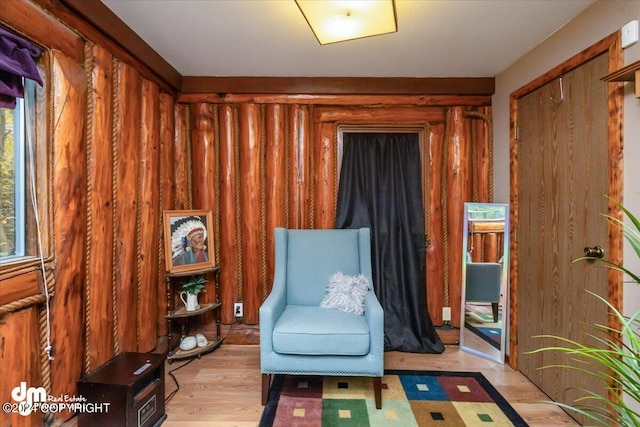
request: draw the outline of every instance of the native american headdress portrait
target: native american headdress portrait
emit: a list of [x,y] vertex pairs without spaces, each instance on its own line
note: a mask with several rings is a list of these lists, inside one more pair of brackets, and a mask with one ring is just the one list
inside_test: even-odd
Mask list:
[[181,255],[185,252],[191,251],[190,239],[198,233],[203,233],[205,242],[207,238],[207,229],[201,218],[196,216],[188,216],[186,217],[180,217],[172,218],[170,226],[172,231],[171,242],[172,240],[172,257],[175,258]]

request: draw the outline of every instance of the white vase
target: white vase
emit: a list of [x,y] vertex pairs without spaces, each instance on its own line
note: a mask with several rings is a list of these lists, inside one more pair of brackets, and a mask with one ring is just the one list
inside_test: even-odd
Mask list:
[[[184,304],[186,311],[194,311],[199,309],[200,307],[198,303],[198,297],[197,293],[189,293],[185,291],[181,291],[183,292],[180,292],[180,297]],[[185,298],[184,294],[185,296],[186,294],[186,300]]]

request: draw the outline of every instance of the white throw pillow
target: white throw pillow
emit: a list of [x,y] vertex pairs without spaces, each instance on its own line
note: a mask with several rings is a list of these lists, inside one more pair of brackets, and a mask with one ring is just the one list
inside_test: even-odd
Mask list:
[[341,272],[337,272],[330,276],[325,295],[319,307],[338,310],[359,315],[364,314],[364,300],[369,288],[369,281],[364,275],[352,276],[346,275]]

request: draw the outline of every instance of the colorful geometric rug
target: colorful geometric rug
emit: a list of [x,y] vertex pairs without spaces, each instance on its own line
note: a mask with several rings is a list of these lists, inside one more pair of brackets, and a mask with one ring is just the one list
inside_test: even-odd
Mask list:
[[382,381],[382,409],[376,410],[371,378],[363,377],[299,376],[274,375],[268,402],[263,411],[259,427],[281,426],[286,427],[308,426],[327,427],[355,426],[360,427],[397,426],[401,427],[422,426],[470,427],[485,426],[504,426],[527,427],[526,423],[480,372],[406,371],[386,371]]
[[498,322],[493,322],[493,315],[491,309],[491,305],[470,304],[466,304],[465,321],[465,326],[474,333],[500,351],[501,346],[502,322],[502,313],[499,312]]

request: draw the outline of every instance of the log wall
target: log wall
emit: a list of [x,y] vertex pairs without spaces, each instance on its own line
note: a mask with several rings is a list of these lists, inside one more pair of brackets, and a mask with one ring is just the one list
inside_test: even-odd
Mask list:
[[[213,238],[215,258],[221,266],[222,323],[233,324],[233,302],[245,302],[245,325],[258,324],[258,308],[270,291],[273,272],[273,227],[324,228],[333,227],[338,180],[338,131],[341,126],[414,127],[422,128],[423,192],[425,208],[428,307],[435,324],[441,324],[441,306],[451,305],[454,319],[459,319],[462,202],[469,200],[491,201],[491,113],[489,96],[371,95],[302,96],[286,94],[189,94],[179,99],[168,82],[155,78],[154,71],[57,1],[4,0],[11,6],[0,8],[0,23],[34,40],[47,49],[42,61],[46,84],[39,98],[37,136],[39,197],[45,197],[41,222],[44,226],[44,272],[36,262],[0,268],[0,401],[10,401],[10,390],[22,381],[45,387],[50,395],[76,395],[76,380],[122,351],[148,352],[158,348],[159,338],[166,336],[162,211],[169,209],[205,209],[213,211]],[[40,424],[39,415],[23,418],[1,413],[1,425]],[[51,295],[51,359],[47,358],[46,294]],[[47,423],[68,418],[70,413],[48,416]],[[204,298],[215,299],[212,283]]]
[[[427,234],[427,281],[428,309],[435,324],[442,325],[442,306],[451,306],[454,326],[459,326],[461,288],[462,218],[464,201],[492,201],[490,121],[490,106],[398,106],[394,97],[377,97],[375,105],[356,104],[360,97],[338,96],[335,105],[319,98],[317,106],[308,97],[303,105],[294,98],[260,96],[261,102],[238,102],[232,94],[226,94],[228,101],[191,103],[191,168],[195,194],[197,185],[204,185],[208,200],[219,200],[218,243],[221,280],[222,324],[234,324],[233,303],[239,301],[244,302],[244,318],[240,321],[247,325],[257,325],[259,307],[270,291],[273,274],[273,228],[280,226],[294,228],[332,228],[334,223],[338,182],[338,146],[340,126],[388,128],[421,128],[425,132],[421,147],[423,159],[423,196],[425,203],[425,227]],[[194,209],[211,207],[198,202],[194,199]],[[220,140],[219,146],[210,142]],[[219,169],[210,165],[221,164]]]
[[[79,34],[29,1],[9,0],[0,10],[0,24],[27,35],[47,49],[41,60],[46,86],[38,100],[37,151],[38,194],[42,196],[45,272],[38,261],[0,267],[0,401],[11,402],[10,391],[24,381],[30,386],[43,386],[52,396],[77,395],[76,382],[83,374],[96,368],[121,351],[149,352],[158,348],[159,339],[167,334],[162,227],[162,209],[189,208],[191,201],[188,141],[176,138],[186,134],[189,124],[188,107],[175,104],[175,93],[168,93],[133,61],[125,61],[110,49],[111,42],[91,34]],[[0,413],[0,425],[40,425],[70,418],[72,412],[45,416],[36,412],[25,418],[17,414]],[[46,353],[47,322],[45,286],[50,292],[50,315],[51,360]],[[197,170],[198,176],[206,176],[203,170]],[[196,199],[202,203],[215,201]]]

